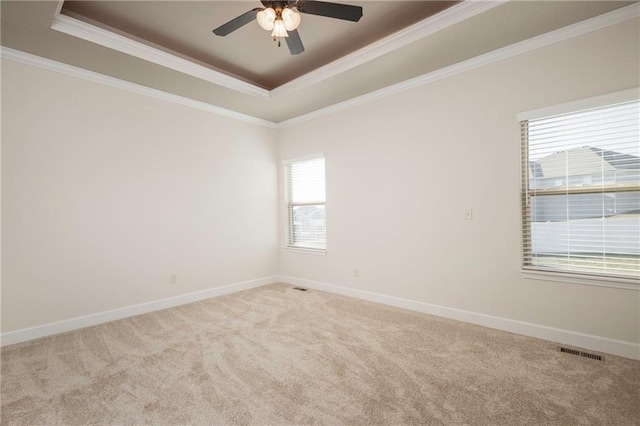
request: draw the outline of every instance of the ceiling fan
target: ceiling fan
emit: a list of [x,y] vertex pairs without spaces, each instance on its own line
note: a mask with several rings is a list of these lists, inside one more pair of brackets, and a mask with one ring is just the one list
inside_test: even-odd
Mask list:
[[213,33],[219,36],[225,36],[256,19],[261,27],[268,31],[272,31],[271,36],[280,45],[281,38],[285,38],[291,55],[301,54],[305,50],[297,29],[300,22],[300,15],[293,10],[294,9],[301,13],[357,22],[363,17],[362,7],[321,1],[305,0],[293,0],[277,1],[261,0],[264,8],[255,8],[237,17],[213,30]]

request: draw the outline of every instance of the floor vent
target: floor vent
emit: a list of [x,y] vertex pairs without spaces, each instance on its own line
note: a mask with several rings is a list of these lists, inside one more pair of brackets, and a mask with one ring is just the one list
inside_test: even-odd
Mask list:
[[309,290],[308,289],[299,287],[294,287],[293,290],[301,291],[305,292]]
[[604,357],[600,355],[595,354],[581,351],[564,347],[559,348],[560,352],[561,352],[570,354],[587,358],[599,361],[604,361]]

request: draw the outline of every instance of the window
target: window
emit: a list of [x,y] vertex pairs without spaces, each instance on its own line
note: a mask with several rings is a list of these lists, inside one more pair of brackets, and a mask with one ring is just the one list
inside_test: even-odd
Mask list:
[[636,99],[613,103],[610,95],[608,105],[593,106],[572,111],[536,117],[535,111],[529,119],[521,119],[522,163],[523,261],[524,270],[545,271],[633,282],[640,277],[640,140],[639,135],[640,105],[635,90],[620,93],[632,94]]
[[325,163],[324,158],[316,158],[287,162],[285,166],[285,177],[287,212],[287,247],[321,250],[326,250],[326,224],[325,201]]

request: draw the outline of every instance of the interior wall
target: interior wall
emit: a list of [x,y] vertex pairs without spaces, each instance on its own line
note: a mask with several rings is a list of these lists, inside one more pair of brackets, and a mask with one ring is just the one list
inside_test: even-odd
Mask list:
[[[277,274],[277,151],[275,130],[246,123],[99,84],[8,61],[2,61],[2,333]],[[171,274],[177,275],[177,284],[170,284]]]
[[[489,315],[632,342],[640,341],[640,292],[629,290],[525,279],[521,276],[520,147],[517,113],[639,86],[639,21],[633,20],[508,59],[280,131],[280,161],[323,152],[326,158],[327,208],[327,255],[319,256],[281,249],[280,274]],[[464,208],[473,208],[473,220],[464,220]],[[279,223],[284,224],[284,210],[281,206]],[[282,227],[280,245],[285,246]]]

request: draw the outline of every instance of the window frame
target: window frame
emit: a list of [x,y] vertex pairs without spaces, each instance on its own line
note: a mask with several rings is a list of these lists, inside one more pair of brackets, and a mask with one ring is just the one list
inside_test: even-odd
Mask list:
[[[640,278],[611,276],[585,273],[574,271],[565,271],[525,264],[525,243],[530,232],[527,227],[531,193],[529,186],[529,171],[524,165],[529,153],[527,125],[530,120],[595,108],[620,103],[634,101],[640,99],[640,87],[631,89],[538,109],[517,114],[520,145],[520,200],[521,218],[520,230],[521,234],[520,247],[521,253],[520,260],[522,277],[528,279],[615,288],[640,291]],[[570,189],[570,193],[600,192],[601,188],[586,191],[581,188],[576,188],[575,192]],[[553,189],[546,191],[550,195],[555,192],[567,194],[567,190],[558,191]],[[632,190],[628,188],[616,188],[615,192]],[[543,195],[539,189],[536,195]],[[638,186],[634,185],[636,191]]]
[[[282,161],[282,167],[284,178],[284,205],[285,209],[284,220],[284,245],[283,249],[289,251],[315,255],[325,255],[327,252],[327,240],[326,191],[326,158],[323,153],[318,153],[307,156],[298,157]],[[325,162],[325,198],[324,202],[302,203],[295,203],[291,202],[290,178],[289,167],[292,164],[302,162],[310,161],[322,158]],[[324,248],[318,248],[297,246],[292,244],[293,237],[290,225],[293,221],[292,216],[294,206],[304,206],[305,205],[323,205],[325,208],[325,219],[324,223],[325,231],[325,241]]]

